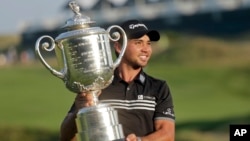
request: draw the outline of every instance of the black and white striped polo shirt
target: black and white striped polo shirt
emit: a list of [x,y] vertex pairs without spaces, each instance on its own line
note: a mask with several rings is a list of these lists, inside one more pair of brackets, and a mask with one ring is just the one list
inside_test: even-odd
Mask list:
[[168,86],[166,82],[152,77],[148,75],[142,71],[138,74],[134,81],[130,83],[124,82],[118,75],[117,69],[114,75],[114,79],[112,83],[108,87],[103,90],[101,95],[99,96],[99,100],[103,103],[108,103],[118,111],[119,122],[122,124],[125,136],[131,133],[134,133],[139,136],[144,136],[154,131],[154,120],[161,119],[171,120],[175,120],[175,117],[173,107],[173,102],[171,94]]

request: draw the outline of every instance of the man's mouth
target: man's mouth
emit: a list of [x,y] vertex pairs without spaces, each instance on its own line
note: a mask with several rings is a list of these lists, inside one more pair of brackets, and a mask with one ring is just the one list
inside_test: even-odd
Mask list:
[[148,57],[147,55],[143,55],[139,56],[140,59],[146,61]]

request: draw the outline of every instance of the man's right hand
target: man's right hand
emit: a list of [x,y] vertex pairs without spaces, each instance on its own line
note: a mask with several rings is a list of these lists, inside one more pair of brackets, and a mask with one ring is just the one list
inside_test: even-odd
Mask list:
[[[82,108],[85,107],[91,106],[95,105],[95,99],[92,93],[82,92],[83,93],[78,93],[76,97],[75,98],[75,104],[77,111]],[[97,97],[100,95],[101,91],[99,93],[98,91]]]

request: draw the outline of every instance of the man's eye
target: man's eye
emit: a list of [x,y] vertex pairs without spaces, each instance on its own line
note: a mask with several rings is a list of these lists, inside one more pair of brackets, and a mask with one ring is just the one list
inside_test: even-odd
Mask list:
[[142,42],[139,41],[135,42],[135,44],[140,45],[141,43]]

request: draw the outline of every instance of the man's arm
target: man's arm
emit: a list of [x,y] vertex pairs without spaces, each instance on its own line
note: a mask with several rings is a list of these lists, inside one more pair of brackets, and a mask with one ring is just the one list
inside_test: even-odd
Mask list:
[[[60,141],[76,141],[76,139],[75,135],[77,132],[76,124],[75,121],[78,110],[84,107],[86,107],[94,105],[93,96],[91,94],[83,93],[79,93],[78,95],[77,93],[74,103],[73,108],[71,110],[64,119],[61,125],[60,134]],[[98,96],[100,93],[99,91],[99,93]]]
[[76,141],[75,135],[77,131],[76,126],[75,120],[76,116],[76,113],[68,113],[66,117],[64,119],[61,125],[60,134],[60,141]]
[[[146,136],[140,137],[141,141],[173,141],[175,140],[175,124],[174,120],[155,120],[154,124],[155,124],[156,131]],[[131,134],[127,136],[126,141],[140,141],[136,136],[135,134]]]

